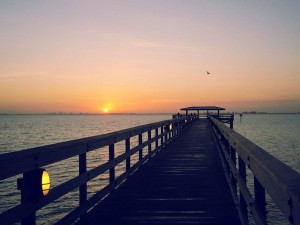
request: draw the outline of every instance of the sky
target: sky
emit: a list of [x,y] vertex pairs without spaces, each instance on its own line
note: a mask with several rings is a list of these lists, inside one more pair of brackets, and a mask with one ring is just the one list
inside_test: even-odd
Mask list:
[[60,0],[32,1],[0,0],[0,113],[50,113],[54,112],[75,113],[104,113],[177,113],[180,108],[191,106],[216,105],[234,111],[300,112],[300,0],[266,0],[240,1],[212,0],[208,1],[194,0],[98,0]]

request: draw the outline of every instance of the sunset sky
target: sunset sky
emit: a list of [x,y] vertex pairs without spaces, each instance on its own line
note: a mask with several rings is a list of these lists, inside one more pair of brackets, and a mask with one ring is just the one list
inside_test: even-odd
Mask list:
[[[300,112],[300,1],[294,0],[215,1],[187,0],[112,0],[102,1],[82,0],[20,1],[0,1],[0,113],[46,113],[50,112],[99,113],[106,111],[113,113],[127,112],[146,113],[178,112],[181,107],[197,105],[215,105],[223,107],[230,111],[239,111]],[[207,75],[206,70],[212,74]]]

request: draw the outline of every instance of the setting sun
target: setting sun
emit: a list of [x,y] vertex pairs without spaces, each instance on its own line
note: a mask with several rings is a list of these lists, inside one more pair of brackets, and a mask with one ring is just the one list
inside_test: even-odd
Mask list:
[[104,108],[103,111],[104,113],[108,113],[109,111],[109,109],[108,108]]

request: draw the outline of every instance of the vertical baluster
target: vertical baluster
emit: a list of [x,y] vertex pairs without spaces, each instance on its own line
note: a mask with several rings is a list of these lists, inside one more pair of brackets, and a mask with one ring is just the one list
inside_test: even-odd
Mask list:
[[264,188],[261,184],[257,179],[258,178],[254,177],[254,185],[255,197],[255,201],[265,219],[266,217],[266,207],[265,190]]
[[156,142],[155,140],[156,149],[158,149],[158,127],[157,129],[156,127],[155,132]]
[[[30,197],[27,192],[29,192],[26,190],[30,189],[30,184],[28,187],[28,183],[32,183],[31,175],[31,171],[23,173],[23,177],[22,179],[18,179],[18,189],[21,190],[21,203],[27,203],[31,201]],[[35,225],[36,223],[36,212],[35,212],[21,219],[21,225]],[[27,181],[29,180],[30,182]]]
[[[87,199],[87,183],[83,183],[79,188],[79,205],[82,207],[86,203]],[[79,175],[82,175],[86,173],[87,171],[87,154],[85,153],[79,155]],[[80,218],[81,221],[83,222],[86,215],[86,213],[84,213]],[[89,148],[87,145],[87,152]]]
[[[229,157],[230,155],[230,146],[228,142],[223,136],[220,132],[220,141],[224,143],[225,149],[226,152]],[[230,158],[227,158],[226,154],[225,156],[225,151],[223,154],[225,159],[226,172],[229,176],[231,173],[229,163]]]
[[164,129],[163,125],[161,128],[161,149],[163,147],[164,141],[163,135]]
[[[86,154],[87,153],[84,153],[79,155],[79,175],[81,175],[85,173],[86,173],[87,169]],[[80,195],[80,206],[84,204],[86,202],[87,198],[87,184],[85,183],[81,185],[79,189]]]
[[[246,173],[246,165],[245,163],[239,155],[238,157],[239,169],[239,173],[241,177],[243,182],[244,182],[245,186],[247,186]],[[246,224],[248,224],[248,214],[247,205],[245,200],[240,190],[240,206],[243,216],[244,219]]]
[[[139,160],[142,160],[143,156],[143,149],[142,147],[139,151]],[[140,133],[139,136],[139,146],[141,147],[143,143],[142,138],[142,133]]]
[[[149,143],[148,146],[148,154],[150,154],[152,149],[152,145],[151,147],[152,143]],[[151,130],[149,130],[148,133],[148,141],[152,140],[151,139]]]
[[164,134],[165,138],[164,143],[166,144],[168,141],[168,127],[167,126],[169,125],[166,125],[165,128],[165,136]]
[[[109,147],[109,161],[112,162],[113,162],[115,158],[114,145],[115,144],[110,144]],[[115,180],[115,164],[109,171],[109,176],[110,184],[112,184]]]
[[[130,138],[128,138],[127,140],[126,138],[125,145],[125,151],[128,153],[130,150]],[[130,169],[130,168],[131,164],[130,166],[131,160],[129,155],[126,159],[126,171],[129,171]]]
[[[234,191],[234,195],[237,196],[237,182],[233,174],[232,173],[231,171],[231,183]],[[234,148],[230,147],[231,157],[231,159],[236,169],[236,150]]]

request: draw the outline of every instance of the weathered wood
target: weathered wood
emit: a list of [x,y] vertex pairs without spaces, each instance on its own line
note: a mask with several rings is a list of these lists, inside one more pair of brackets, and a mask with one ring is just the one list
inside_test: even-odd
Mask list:
[[213,118],[210,118],[221,134],[236,150],[239,156],[245,163],[259,182],[275,203],[288,219],[293,221],[293,224],[300,224],[300,174],[259,147],[247,139]]
[[[139,145],[142,145],[143,141],[142,138],[143,137],[141,132],[138,137]],[[139,159],[140,161],[143,157],[143,149],[142,147],[139,151]]]
[[[223,166],[228,184],[230,185],[230,189],[236,206],[237,206],[237,210],[242,224],[248,224],[248,219],[244,217],[244,213],[243,208],[241,208],[238,198],[236,194],[236,188],[231,185],[231,178],[233,177],[237,182],[238,186],[240,190],[240,193],[243,197],[247,206],[248,206],[250,211],[253,215],[254,220],[257,225],[266,225],[267,223],[265,218],[261,212],[245,183],[243,179],[237,170],[236,165],[231,159],[230,153],[228,150],[228,144],[226,141],[225,143],[219,142],[221,160],[223,164]],[[212,129],[216,132],[215,128]]]
[[149,130],[148,133],[148,141],[150,141],[150,143],[148,145],[148,154],[150,154],[152,148],[151,144],[152,144],[151,134],[151,130]]
[[[109,160],[110,162],[114,162],[114,166],[115,164],[115,151],[114,144],[110,144],[112,145],[109,145]],[[109,173],[109,179],[111,185],[115,180],[115,167],[111,167],[113,168],[110,168]]]
[[155,138],[156,136],[155,145],[156,150],[159,146],[159,144],[158,139],[159,141],[158,136],[158,128],[156,128],[155,131]]
[[[130,149],[130,138],[127,138],[126,141],[125,145],[125,149],[126,153],[129,153]],[[130,161],[130,156],[126,158],[126,171],[129,171],[130,169],[131,159]]]
[[[85,183],[79,186],[79,204],[80,206],[84,205],[87,200],[87,184],[85,181]],[[79,175],[85,174],[87,171],[87,162],[86,153],[84,153],[79,155]],[[83,220],[84,218],[84,214],[80,219]]]
[[[79,175],[85,174],[87,171],[87,170],[86,153],[84,153],[79,155]],[[84,204],[84,203],[87,199],[87,184],[85,183],[81,185],[80,185],[79,189],[80,199],[79,201],[80,205]]]
[[[240,205],[242,216],[244,219],[246,224],[248,224],[248,215],[247,204],[243,195],[240,189]],[[241,178],[241,183],[242,181],[245,185],[243,186],[246,186],[247,179],[246,178],[246,166],[243,160],[238,156],[239,174]]]
[[165,128],[161,127],[161,146],[163,147],[164,143],[164,139],[163,132],[164,134],[164,129]]
[[[56,187],[52,188],[50,193],[46,197],[35,202],[24,202],[0,214],[0,224],[11,224],[29,216],[38,210],[75,189],[79,187],[80,197],[80,205],[78,211],[82,212],[76,214],[77,218],[85,213],[91,207],[96,203],[95,200],[99,200],[106,195],[122,182],[134,171],[157,152],[162,148],[151,149],[151,153],[141,158],[141,160],[130,168],[130,156],[148,146],[152,143],[157,141],[168,133],[166,132],[141,143],[137,147],[130,149],[130,137],[141,134],[150,130],[157,129],[170,123],[170,120],[141,126],[103,135],[66,142],[35,148],[14,153],[6,154],[0,156],[0,181],[8,177],[13,176],[20,172],[26,172],[42,165],[46,165],[58,161],[66,159],[73,156],[79,155],[79,175],[67,181]],[[88,152],[104,146],[109,146],[109,161],[88,171],[86,169],[86,152]],[[107,171],[108,169],[110,173],[110,184],[93,197],[87,200],[86,191],[86,183],[94,178]],[[129,161],[128,170],[115,179],[115,166],[124,160]],[[125,152],[116,158],[114,156],[114,143],[125,139]],[[75,214],[72,212],[69,218],[74,218]],[[181,121],[185,118],[180,118],[173,121]],[[18,163],[11,163],[17,159]]]
[[[141,224],[233,224],[237,225],[239,222],[232,199],[229,193],[217,150],[206,120],[197,122],[184,133],[168,145],[165,149],[155,156],[136,171],[135,174],[128,179],[111,194],[101,202],[88,213],[88,219],[84,224],[131,224],[129,225]],[[147,156],[142,159],[146,160]]]
[[264,217],[265,219],[266,217],[266,212],[267,214],[266,207],[266,203],[265,190],[258,180],[254,176],[254,187],[255,197],[255,201],[261,212]]
[[89,151],[104,147],[109,145],[126,139],[137,135],[142,132],[146,132],[150,129],[155,129],[166,125],[170,123],[170,121],[181,121],[185,118],[179,118],[181,119],[168,120],[150,124],[143,125],[132,128],[126,129],[119,131],[101,135],[79,139],[50,145],[32,148],[16,152],[8,153],[0,155],[0,181],[10,177],[35,169],[35,168],[44,166],[76,156],[86,152],[86,146],[89,146]]

